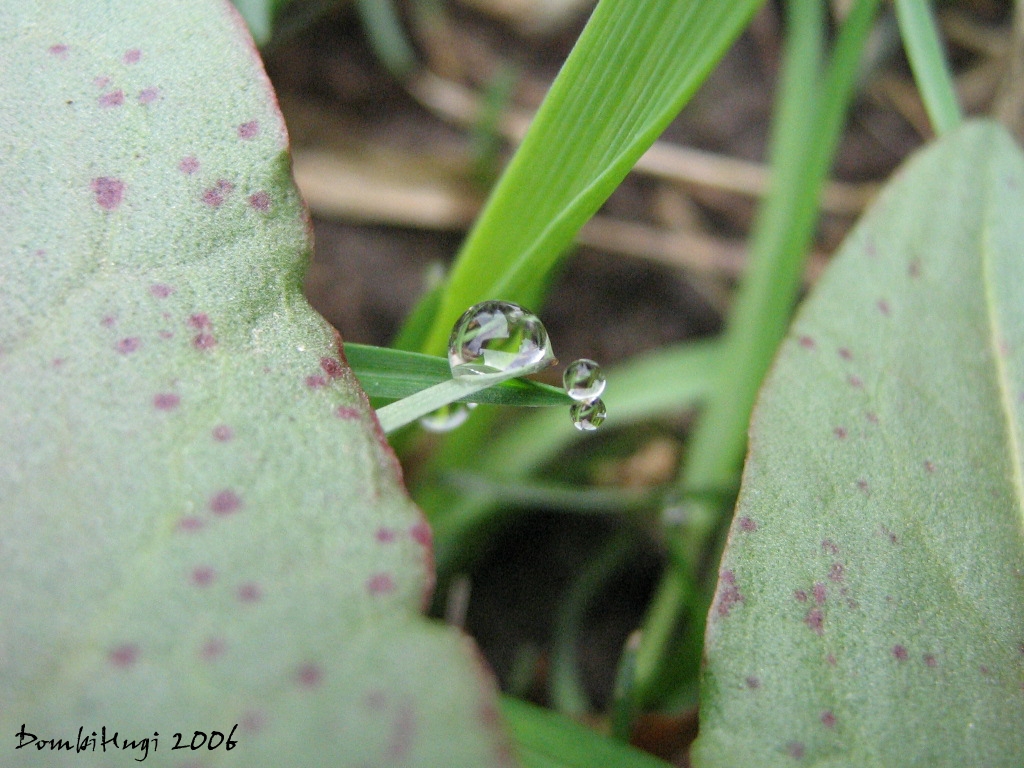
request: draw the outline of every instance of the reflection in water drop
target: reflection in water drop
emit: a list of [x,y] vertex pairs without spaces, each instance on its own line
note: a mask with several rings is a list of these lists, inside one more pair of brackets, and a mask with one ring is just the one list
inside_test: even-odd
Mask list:
[[470,410],[465,403],[452,403],[436,410],[419,419],[419,425],[428,431],[438,433],[450,431],[460,426],[467,420]]
[[606,379],[600,367],[595,361],[588,359],[579,359],[570,364],[566,369],[563,375],[563,382],[565,390],[569,397],[576,401],[587,403],[592,402],[601,396],[606,386]]
[[576,428],[584,431],[595,430],[604,422],[606,415],[606,407],[601,399],[597,398],[591,402],[576,402],[570,408],[570,415]]
[[453,377],[458,378],[480,374],[502,373],[515,369],[554,360],[547,332],[539,318],[516,304],[500,301],[486,301],[469,308],[455,324],[449,342],[448,356]]

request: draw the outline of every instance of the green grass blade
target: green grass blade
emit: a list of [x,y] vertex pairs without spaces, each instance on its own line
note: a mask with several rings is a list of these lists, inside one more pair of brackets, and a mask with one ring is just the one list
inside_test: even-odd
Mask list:
[[762,0],[738,0],[710,3],[699,0],[602,0],[552,87],[523,142],[460,253],[423,351],[441,353],[452,325],[466,307],[483,300],[498,298],[528,304],[527,298],[569,246],[581,226],[593,214],[700,85]]
[[904,46],[920,93],[935,133],[940,135],[961,124],[962,116],[947,60],[944,54],[938,31],[927,0],[895,0],[895,9]]
[[558,714],[507,696],[501,699],[501,709],[516,744],[518,755],[524,768],[643,768],[670,768],[668,763],[618,741],[603,736]]
[[[452,378],[449,364],[446,358],[367,345],[346,343],[344,349],[347,360],[365,392],[372,398],[396,400],[408,397]],[[537,407],[550,406],[570,406],[573,402],[561,388],[523,379],[513,379],[463,397],[458,401],[513,406]]]

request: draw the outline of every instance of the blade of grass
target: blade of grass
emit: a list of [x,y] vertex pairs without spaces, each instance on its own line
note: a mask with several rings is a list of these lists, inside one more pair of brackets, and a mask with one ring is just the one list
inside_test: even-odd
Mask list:
[[934,131],[938,136],[956,127],[963,121],[951,75],[935,21],[927,0],[895,0],[895,9],[902,39],[915,79]]
[[[367,345],[346,343],[344,348],[346,359],[369,397],[390,400],[402,399],[452,378],[449,361],[440,357]],[[514,379],[460,398],[460,402],[472,402],[524,407],[569,406],[573,403],[563,389],[530,380]]]
[[590,702],[582,684],[577,649],[586,615],[599,593],[616,573],[624,567],[640,542],[639,531],[633,528],[625,528],[609,538],[576,576],[571,587],[559,602],[554,619],[552,642],[550,690],[552,702],[558,711],[573,717],[583,716],[590,711]]
[[528,304],[532,287],[542,280],[570,244],[581,226],[599,207],[702,82],[763,0],[735,0],[725,3],[709,3],[698,0],[601,0],[466,242],[454,266],[423,351],[441,353],[453,323],[467,307],[481,300],[498,298]]
[[644,752],[601,735],[558,714],[507,696],[501,698],[501,711],[517,746],[517,752],[524,768],[614,768],[670,768],[669,764]]
[[[880,0],[857,0],[844,22],[823,80],[819,81],[825,25],[822,5],[793,0],[787,4],[790,31],[772,138],[772,166],[774,174],[769,194],[759,213],[752,237],[751,262],[736,298],[724,340],[724,352],[718,385],[694,432],[679,487],[681,498],[734,486],[746,446],[747,427],[756,394],[787,327],[799,287],[805,259],[817,219],[819,193],[836,148],[858,70],[858,62]],[[654,695],[663,666],[671,663],[673,638],[689,608],[678,600],[686,597],[685,586],[706,564],[703,560],[728,508],[698,495],[687,504],[685,519],[669,536],[671,563],[646,620],[642,645],[637,662],[638,687],[646,700]]]

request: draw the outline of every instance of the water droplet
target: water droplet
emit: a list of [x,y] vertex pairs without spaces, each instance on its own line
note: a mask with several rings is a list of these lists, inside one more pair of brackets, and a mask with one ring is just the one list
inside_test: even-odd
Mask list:
[[604,421],[606,417],[606,407],[601,399],[597,398],[591,402],[576,402],[570,408],[570,415],[576,428],[582,431],[596,430]]
[[436,410],[420,418],[419,425],[428,431],[438,433],[451,431],[462,425],[467,420],[470,410],[465,403],[452,403]]
[[588,359],[579,359],[570,364],[566,369],[563,375],[563,384],[568,396],[574,400],[585,403],[590,403],[600,397],[606,387],[606,379],[600,367],[595,361]]
[[500,301],[486,301],[469,308],[455,324],[450,338],[448,356],[453,377],[457,378],[479,374],[503,373],[519,368],[552,362],[554,358],[547,332],[539,318],[516,304]]

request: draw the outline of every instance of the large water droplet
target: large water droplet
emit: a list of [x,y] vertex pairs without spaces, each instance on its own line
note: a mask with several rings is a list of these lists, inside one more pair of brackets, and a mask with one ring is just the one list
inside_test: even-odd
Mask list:
[[502,301],[486,301],[469,308],[455,324],[450,338],[448,356],[453,377],[457,378],[480,374],[503,373],[514,369],[541,364],[554,360],[547,332],[539,318],[516,304]]
[[606,417],[606,407],[601,399],[597,398],[591,402],[576,402],[570,408],[570,415],[576,428],[582,431],[596,430],[604,421]]
[[602,394],[606,385],[606,379],[600,367],[595,361],[588,359],[579,359],[570,364],[566,369],[563,375],[563,384],[568,396],[574,400],[586,403],[592,402]]
[[438,433],[451,431],[462,425],[469,417],[470,409],[466,404],[457,402],[442,407],[420,418],[419,425],[428,431]]

